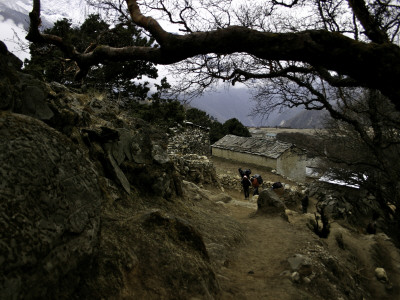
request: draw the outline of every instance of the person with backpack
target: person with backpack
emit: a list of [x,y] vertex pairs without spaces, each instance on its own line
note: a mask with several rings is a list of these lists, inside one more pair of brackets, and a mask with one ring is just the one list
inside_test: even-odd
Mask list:
[[251,181],[253,189],[253,196],[255,195],[259,195],[259,193],[258,189],[260,184],[258,180],[254,175],[251,179]]
[[251,184],[251,183],[247,176],[245,175],[244,175],[242,180],[241,182],[243,187],[245,198],[246,201],[249,197],[249,188]]
[[240,167],[238,170],[241,177],[243,180],[243,177],[246,175],[249,179],[251,172],[251,170],[249,169],[242,170]]

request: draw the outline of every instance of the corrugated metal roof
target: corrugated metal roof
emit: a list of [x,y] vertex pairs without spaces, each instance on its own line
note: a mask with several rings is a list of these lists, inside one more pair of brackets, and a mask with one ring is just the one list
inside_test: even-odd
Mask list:
[[260,155],[272,158],[277,158],[287,150],[291,148],[293,144],[283,142],[276,140],[258,138],[250,137],[241,137],[233,135],[226,135],[211,146],[217,148],[229,150],[237,152],[248,153],[253,154]]

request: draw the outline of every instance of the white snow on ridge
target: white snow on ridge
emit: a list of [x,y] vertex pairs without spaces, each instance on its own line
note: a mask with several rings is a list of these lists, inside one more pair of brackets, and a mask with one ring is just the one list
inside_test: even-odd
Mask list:
[[[16,10],[24,13],[31,11],[32,9],[33,4],[29,1],[25,0],[26,1],[15,1],[15,4],[16,7],[18,7],[14,9]],[[14,1],[10,1],[10,2],[14,2]],[[18,10],[19,9],[21,10]]]
[[[24,1],[3,0],[2,1],[1,6],[4,7],[8,8],[8,9],[23,13],[27,12],[26,11],[22,6],[26,5],[22,2]],[[31,5],[32,7],[32,4]]]
[[30,56],[28,48],[28,43],[25,37],[27,33],[24,29],[22,24],[17,25],[11,20],[6,20],[0,15],[0,31],[1,35],[0,39],[5,43],[9,51],[15,55],[23,61]]
[[[23,28],[24,24],[26,27],[29,20],[28,14],[32,10],[33,0],[1,0],[0,5],[0,38],[6,45],[9,51],[11,52],[22,60],[29,57],[29,51],[27,48],[28,42],[25,38],[27,33]],[[95,11],[87,5],[85,0],[41,0],[41,15],[43,23],[48,25],[58,20],[65,18],[70,19],[73,23],[75,25],[81,24],[89,13]],[[23,43],[23,47],[20,46],[21,42]]]
[[84,0],[61,0],[57,1],[51,0],[42,0],[41,11],[41,15],[53,23],[58,20],[64,18],[71,19],[74,24],[79,24],[83,22],[89,11],[89,7]]

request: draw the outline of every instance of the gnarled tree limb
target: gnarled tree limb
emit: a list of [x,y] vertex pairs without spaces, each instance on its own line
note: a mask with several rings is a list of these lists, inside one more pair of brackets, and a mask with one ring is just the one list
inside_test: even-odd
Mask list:
[[272,60],[288,60],[308,63],[312,66],[334,71],[347,76],[357,81],[363,86],[379,90],[390,99],[400,112],[400,89],[398,82],[400,75],[400,48],[396,45],[389,43],[366,43],[354,40],[339,33],[322,30],[309,30],[292,33],[281,33],[263,32],[239,26],[234,26],[206,32],[197,32],[180,35],[169,33],[163,29],[157,21],[150,17],[143,16],[136,1],[132,0],[126,0],[133,22],[150,32],[161,46],[157,48],[151,47],[133,47],[116,48],[100,45],[88,53],[78,53],[75,48],[58,37],[40,34],[37,27],[40,23],[40,0],[35,0],[31,15],[31,28],[27,38],[33,42],[46,42],[60,47],[68,57],[76,61],[81,71],[77,78],[81,78],[91,66],[109,61],[144,60],[159,64],[172,64],[199,55],[211,53],[227,54],[238,53],[247,53],[261,59]]

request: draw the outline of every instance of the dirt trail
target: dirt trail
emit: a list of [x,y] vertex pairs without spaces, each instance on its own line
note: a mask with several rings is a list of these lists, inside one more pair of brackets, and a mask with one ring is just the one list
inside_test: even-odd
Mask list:
[[[237,190],[225,190],[234,199],[224,205],[228,214],[242,224],[245,231],[245,241],[235,251],[234,255],[216,273],[221,289],[220,299],[246,299],[282,300],[333,299],[360,299],[361,294],[355,292],[363,290],[364,299],[399,299],[400,291],[399,281],[400,275],[400,254],[385,235],[364,235],[343,227],[337,222],[331,222],[331,231],[330,238],[322,241],[312,231],[307,228],[308,218],[313,215],[302,214],[300,206],[291,211],[287,211],[289,218],[289,222],[279,216],[256,215],[257,206],[255,202],[245,201],[243,193]],[[291,282],[288,259],[296,254],[303,254],[313,259],[313,276],[315,271],[316,277],[309,283],[302,282],[298,284]],[[272,182],[279,181],[292,185],[296,184],[257,166],[241,166],[231,161],[213,158],[213,163],[218,174],[231,174],[236,177],[238,167],[251,168],[253,174],[258,173],[262,175],[264,179]],[[387,289],[387,285],[383,284],[376,279],[374,271],[377,266],[384,267],[388,272],[394,287]],[[315,212],[315,199],[310,198],[309,212]],[[340,269],[335,259],[332,255],[340,259]],[[341,276],[350,276],[351,281]],[[336,237],[340,237],[341,247]],[[353,298],[342,297],[347,294]]]
[[235,257],[222,268],[217,276],[221,285],[223,292],[221,299],[306,299],[299,290],[293,284],[288,277],[281,274],[284,271],[288,269],[286,263],[288,258],[297,253],[316,240],[307,231],[301,230],[294,225],[289,223],[279,216],[272,217],[258,216],[253,215],[256,209],[252,209],[238,205],[239,201],[236,204],[228,205],[231,216],[243,224],[246,231],[246,239],[244,243],[237,251]]
[[[290,223],[279,216],[256,216],[257,204],[242,200],[242,194],[237,191],[226,191],[235,199],[226,205],[231,216],[241,223],[245,229],[246,240],[237,250],[234,257],[224,265],[217,275],[223,292],[220,299],[278,299],[283,300],[308,299],[308,295],[291,282],[290,278],[282,274],[288,267],[287,259],[316,241],[315,236],[309,231],[305,230],[294,223]],[[236,166],[228,161],[218,160],[215,164],[217,172],[237,172]],[[264,178],[273,181],[283,179],[278,176],[256,168],[254,171],[262,174]]]

